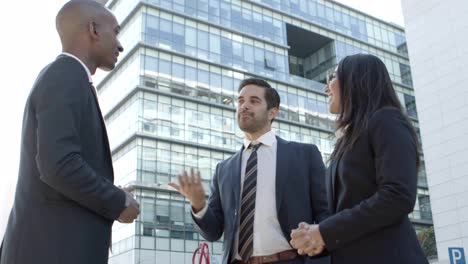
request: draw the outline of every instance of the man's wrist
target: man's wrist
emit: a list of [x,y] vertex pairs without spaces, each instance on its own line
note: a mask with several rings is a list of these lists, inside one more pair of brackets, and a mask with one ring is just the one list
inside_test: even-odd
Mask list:
[[191,207],[192,205],[192,208],[193,212],[196,213],[200,212],[205,206],[205,201],[201,202],[203,203],[192,203]]

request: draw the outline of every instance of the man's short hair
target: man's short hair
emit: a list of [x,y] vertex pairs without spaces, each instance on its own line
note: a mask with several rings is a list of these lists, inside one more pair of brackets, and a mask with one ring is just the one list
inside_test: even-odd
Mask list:
[[273,88],[272,88],[270,84],[264,80],[259,78],[246,78],[248,79],[244,79],[239,85],[238,90],[240,93],[241,89],[248,85],[255,85],[261,87],[265,89],[265,99],[267,103],[267,108],[268,110],[274,107],[278,108],[279,110],[280,102],[280,97],[277,91]]

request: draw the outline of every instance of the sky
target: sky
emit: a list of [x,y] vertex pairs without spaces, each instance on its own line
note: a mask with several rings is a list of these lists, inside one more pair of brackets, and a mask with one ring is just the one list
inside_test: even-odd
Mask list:
[[[9,213],[13,202],[19,164],[21,130],[23,110],[29,92],[38,74],[43,67],[54,60],[57,55],[61,52],[61,48],[58,36],[55,30],[55,17],[57,12],[67,0],[47,0],[45,1],[5,1],[0,12],[0,25],[2,25],[2,39],[0,43],[0,72],[3,94],[0,106],[0,120],[1,124],[0,133],[0,162],[1,166],[0,179],[0,238],[2,238],[5,230]],[[373,0],[337,0],[340,2],[388,22],[392,22],[402,26],[403,19],[400,0],[377,1]]]

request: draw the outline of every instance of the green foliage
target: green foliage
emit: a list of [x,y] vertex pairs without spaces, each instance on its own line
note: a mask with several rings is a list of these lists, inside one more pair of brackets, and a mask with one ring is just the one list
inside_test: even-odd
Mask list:
[[430,259],[437,257],[437,251],[434,230],[433,226],[430,227],[423,230],[418,233],[418,239],[423,250],[427,258]]

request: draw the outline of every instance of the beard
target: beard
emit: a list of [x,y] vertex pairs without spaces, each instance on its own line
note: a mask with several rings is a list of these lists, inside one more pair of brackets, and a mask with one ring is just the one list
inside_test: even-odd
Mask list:
[[244,132],[250,133],[254,133],[263,129],[268,125],[270,121],[268,119],[268,111],[263,114],[255,115],[257,114],[247,112],[237,113],[237,119],[239,126],[240,129]]

